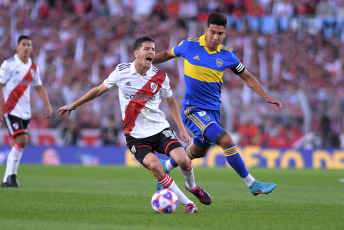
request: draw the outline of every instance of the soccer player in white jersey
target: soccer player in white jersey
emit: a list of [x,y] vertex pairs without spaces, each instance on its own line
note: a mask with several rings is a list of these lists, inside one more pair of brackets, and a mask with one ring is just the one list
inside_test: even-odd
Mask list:
[[38,66],[31,60],[30,55],[32,52],[32,42],[30,37],[22,35],[18,39],[18,43],[16,48],[17,52],[14,57],[3,62],[0,69],[0,94],[2,93],[3,98],[0,102],[3,106],[0,106],[0,120],[4,122],[8,129],[11,140],[11,149],[7,159],[6,171],[2,183],[2,187],[19,187],[17,179],[17,172],[21,157],[23,153],[24,149],[28,142],[28,129],[31,117],[30,98],[30,85],[32,84],[45,105],[45,117],[51,117],[52,111],[50,103],[40,78]]
[[159,184],[165,189],[169,189],[176,193],[180,202],[187,207],[185,213],[194,213],[199,211],[196,205],[184,195],[184,194],[166,171],[156,155],[154,151],[168,155],[178,163],[185,178],[185,187],[199,199],[204,204],[211,204],[211,198],[208,193],[195,184],[192,162],[188,159],[184,150],[176,135],[171,129],[165,115],[159,108],[161,97],[165,98],[166,104],[172,116],[178,127],[181,139],[186,143],[190,143],[190,138],[186,131],[181,119],[180,112],[176,101],[172,94],[167,74],[161,71],[151,64],[155,56],[155,47],[153,39],[149,37],[141,37],[135,41],[134,46],[135,62],[126,64],[119,64],[116,68],[102,84],[92,89],[80,98],[71,104],[62,107],[57,110],[60,115],[68,112],[68,115],[79,106],[101,95],[117,84],[119,88],[119,96],[123,122],[127,145],[131,152],[135,157],[143,166],[152,171]]

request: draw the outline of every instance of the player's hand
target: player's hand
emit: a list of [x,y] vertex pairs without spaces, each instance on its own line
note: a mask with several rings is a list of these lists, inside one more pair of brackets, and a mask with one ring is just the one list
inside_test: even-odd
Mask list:
[[71,105],[66,105],[64,106],[59,108],[57,112],[58,112],[59,115],[63,115],[64,113],[68,112],[68,116],[70,115],[71,111],[75,110],[75,108]]
[[188,145],[192,144],[191,143],[191,139],[189,135],[185,129],[180,131],[180,136],[183,142],[184,142]]
[[280,111],[278,110],[282,109],[282,104],[279,100],[269,97],[270,98],[266,99],[266,102],[272,104],[276,105],[277,106],[276,111]]
[[52,115],[52,110],[51,106],[47,106],[49,107],[46,107],[45,112],[44,116],[45,114],[45,117],[50,118]]

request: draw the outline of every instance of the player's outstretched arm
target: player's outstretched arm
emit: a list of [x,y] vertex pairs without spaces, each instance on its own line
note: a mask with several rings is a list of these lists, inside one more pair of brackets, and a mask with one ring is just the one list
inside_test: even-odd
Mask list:
[[57,112],[61,115],[62,115],[67,112],[68,112],[68,116],[70,115],[71,111],[75,110],[76,108],[85,103],[92,100],[97,97],[100,96],[108,90],[108,89],[102,82],[102,84],[96,87],[95,87],[89,91],[76,101],[69,105],[65,105],[65,106],[59,108]]
[[171,98],[165,98],[165,101],[170,113],[172,116],[172,117],[176,123],[179,130],[181,139],[188,145],[191,144],[191,140],[184,126],[180,115],[180,111],[177,102],[173,96],[169,97]]
[[160,51],[157,55],[156,53],[154,60],[153,58],[153,64],[156,64],[165,62],[171,59],[177,57],[173,55],[171,50],[166,50],[161,52]]
[[52,115],[52,110],[50,102],[45,90],[43,86],[41,85],[39,86],[35,86],[35,90],[36,90],[39,96],[45,105],[45,117],[46,117],[50,118]]
[[261,85],[255,77],[245,69],[243,73],[239,74],[239,76],[243,79],[245,83],[250,89],[254,91],[264,99],[267,103],[273,104],[277,106],[276,110],[278,111],[279,110],[282,108],[282,105],[280,101],[269,96],[267,94]]

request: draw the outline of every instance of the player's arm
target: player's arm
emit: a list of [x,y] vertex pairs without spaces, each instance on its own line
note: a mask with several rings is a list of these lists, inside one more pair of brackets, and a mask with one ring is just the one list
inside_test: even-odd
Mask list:
[[100,96],[108,90],[110,88],[107,88],[102,82],[102,84],[96,87],[95,87],[89,91],[80,98],[71,104],[70,105],[66,105],[62,107],[59,108],[57,112],[61,115],[62,115],[67,112],[68,112],[68,116],[70,115],[71,111],[75,110],[79,106]]
[[153,64],[156,64],[168,61],[169,60],[176,57],[172,52],[172,50],[166,50],[161,52],[160,51],[157,55],[156,53],[154,60],[153,58]]
[[[3,121],[3,118],[2,105],[3,100],[0,100],[0,121]],[[2,98],[2,94],[3,84],[0,83],[0,98]]]
[[173,96],[172,96],[168,98],[165,98],[165,101],[171,115],[177,125],[177,126],[179,130],[181,139],[186,143],[189,145],[191,142],[190,136],[188,134],[184,126],[180,115],[180,111],[177,102]]
[[261,85],[255,77],[249,72],[246,69],[241,73],[239,75],[243,80],[248,87],[262,97],[267,103],[274,104],[277,106],[276,110],[280,110],[282,107],[282,105],[280,101],[269,96],[265,91]]
[[1,65],[0,70],[0,121],[3,121],[3,115],[2,106],[3,100],[1,98],[3,98],[2,96],[2,92],[3,88],[6,84],[6,82],[8,82],[10,75],[11,77],[10,71],[11,73],[10,68],[7,61],[4,61]]
[[39,96],[45,105],[45,116],[49,118],[52,116],[52,110],[50,102],[45,90],[43,86],[41,85],[37,86],[35,86],[35,90],[36,90]]

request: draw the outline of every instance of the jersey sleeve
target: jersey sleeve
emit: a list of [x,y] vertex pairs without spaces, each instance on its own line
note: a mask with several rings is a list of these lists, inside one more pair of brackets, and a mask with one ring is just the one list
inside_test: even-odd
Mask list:
[[1,66],[0,69],[0,83],[5,85],[8,80],[10,76],[10,69],[7,61],[4,61]]
[[162,85],[161,90],[161,96],[165,98],[169,98],[173,95],[172,90],[170,86],[168,75],[166,73],[166,77]]
[[187,38],[186,40],[184,40],[178,45],[173,47],[171,51],[173,55],[177,57],[182,56],[184,57],[188,49],[189,43]]
[[38,86],[42,85],[42,82],[40,76],[40,71],[38,65],[35,73],[33,77],[32,75],[33,79],[32,80],[32,85],[34,86]]
[[231,63],[229,67],[236,75],[241,74],[243,71],[244,73],[245,67],[237,57],[233,49],[233,52],[231,54],[231,60],[230,64]]
[[118,65],[115,70],[109,75],[107,79],[105,79],[103,83],[107,88],[111,88],[116,85],[117,85],[117,84],[119,80],[119,74]]

